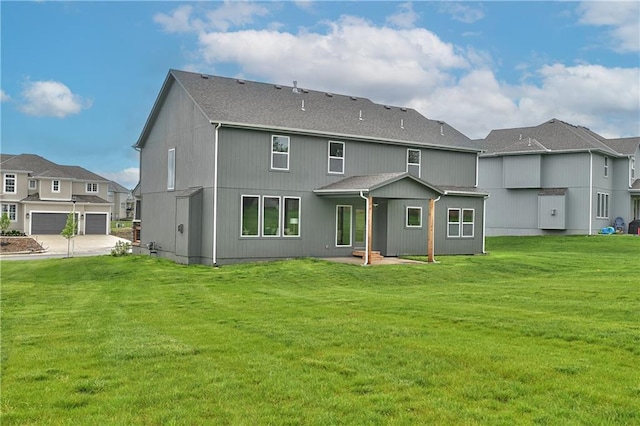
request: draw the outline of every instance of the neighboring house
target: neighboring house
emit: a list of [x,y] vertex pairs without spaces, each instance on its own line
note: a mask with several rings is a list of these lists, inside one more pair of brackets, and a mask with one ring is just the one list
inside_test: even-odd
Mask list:
[[133,218],[133,209],[134,199],[132,193],[132,191],[113,181],[110,181],[108,188],[108,201],[113,204],[111,220],[122,220],[124,219],[129,220]]
[[604,227],[612,226],[617,217],[622,217],[626,227],[632,219],[640,219],[640,183],[635,168],[636,160],[640,155],[640,137],[608,140],[586,128],[572,125],[555,119],[536,126],[511,129],[492,130],[484,140],[476,141],[485,151],[479,158],[479,187],[491,194],[486,205],[486,235],[595,234]]
[[65,166],[56,164],[39,156],[31,154],[10,155],[0,154],[0,167],[2,178],[2,190],[0,197],[2,211],[7,213],[11,221],[10,229],[19,230],[29,235],[36,234],[60,234],[66,223],[67,215],[75,210],[78,218],[78,234],[108,234],[110,229],[109,224],[111,205],[107,199],[109,180],[78,166]]
[[[428,254],[468,254],[484,252],[484,202],[486,195],[476,190],[478,150],[468,138],[445,123],[427,119],[414,110],[376,104],[367,99],[298,88],[296,83],[291,87],[170,70],[135,148],[140,152],[140,182],[135,194],[141,201],[136,210],[140,217],[140,244],[135,251],[160,255],[182,263],[220,264],[260,259],[351,256],[354,249],[361,249],[366,262],[378,251],[384,256]],[[431,218],[434,224],[434,233],[428,233]]]

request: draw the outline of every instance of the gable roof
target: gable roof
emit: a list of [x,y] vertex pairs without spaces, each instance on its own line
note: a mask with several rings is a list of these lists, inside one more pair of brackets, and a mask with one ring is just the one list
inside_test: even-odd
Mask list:
[[209,121],[229,126],[267,129],[363,140],[392,142],[479,152],[469,138],[444,122],[428,119],[413,109],[377,104],[366,98],[329,93],[305,89],[294,86],[286,86],[175,70],[171,69],[135,148],[142,148],[167,91],[175,84],[181,86]]
[[415,182],[423,187],[436,193],[442,195],[443,191],[408,173],[404,172],[398,172],[394,173],[382,173],[370,175],[364,175],[348,177],[324,186],[314,190],[314,193],[321,195],[345,195],[347,194],[356,195],[360,193],[369,193],[378,189],[402,180],[407,180]]
[[622,155],[607,143],[607,139],[584,127],[573,125],[556,119],[552,119],[537,126],[508,129],[492,130],[485,139],[477,141],[478,146],[486,150],[483,155],[504,155],[584,151],[598,151],[604,154],[614,156]]
[[91,181],[106,181],[108,180],[90,171],[78,166],[69,166],[59,165],[48,160],[40,156],[32,154],[22,154],[16,155],[2,154],[0,158],[0,167],[4,171],[10,171],[26,173],[31,177]]

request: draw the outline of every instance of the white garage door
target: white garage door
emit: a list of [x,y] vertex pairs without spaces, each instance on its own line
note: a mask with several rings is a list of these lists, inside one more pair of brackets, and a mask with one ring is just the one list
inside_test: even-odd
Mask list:
[[66,225],[67,213],[32,213],[32,218],[31,233],[36,235],[41,234],[60,234]]
[[98,234],[102,235],[107,234],[107,214],[85,214],[86,219],[85,230],[85,234]]

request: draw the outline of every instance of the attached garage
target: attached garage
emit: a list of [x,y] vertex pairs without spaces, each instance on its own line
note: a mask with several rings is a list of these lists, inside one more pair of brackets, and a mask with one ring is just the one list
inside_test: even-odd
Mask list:
[[107,218],[107,214],[101,214],[87,213],[86,215],[85,234],[94,234],[103,235],[107,234],[107,229],[108,223]]
[[41,234],[60,234],[66,225],[67,213],[32,213],[31,233],[36,235]]

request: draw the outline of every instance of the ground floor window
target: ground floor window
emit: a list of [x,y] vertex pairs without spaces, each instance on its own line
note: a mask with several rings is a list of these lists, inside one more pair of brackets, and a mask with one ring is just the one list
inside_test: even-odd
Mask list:
[[336,209],[336,246],[351,246],[351,232],[352,210],[352,206],[338,205]]
[[17,219],[17,205],[15,204],[2,204],[2,212],[3,216],[6,213],[11,221],[16,221]]
[[635,198],[633,201],[633,216],[634,220],[640,219],[640,198]]
[[241,211],[242,221],[242,236],[259,236],[259,206],[260,196],[244,196],[243,194],[242,199]]
[[449,237],[461,237],[470,238],[474,237],[475,213],[473,209],[448,208],[447,235]]
[[284,197],[284,221],[283,228],[284,232],[283,236],[288,237],[293,237],[300,236],[300,198],[296,197]]
[[299,197],[283,196],[285,197],[273,196],[241,195],[241,237],[300,237],[300,222],[301,202]]
[[421,223],[422,215],[422,207],[413,207],[407,206],[406,211],[406,227],[411,228],[419,228],[423,225]]
[[609,194],[605,193],[597,193],[597,207],[596,218],[609,218]]

